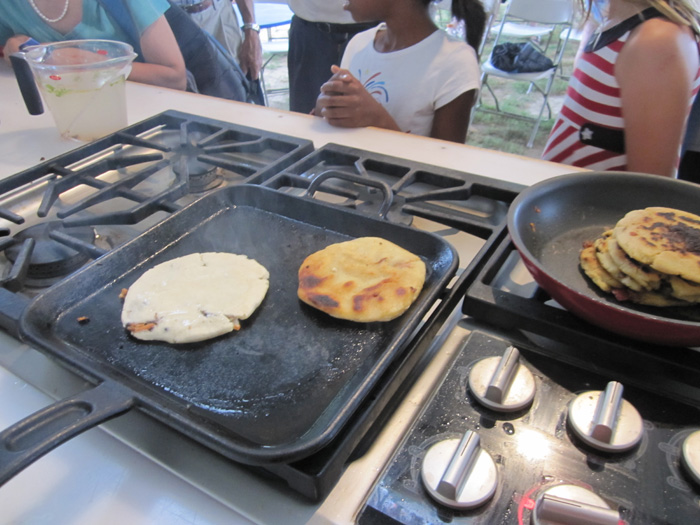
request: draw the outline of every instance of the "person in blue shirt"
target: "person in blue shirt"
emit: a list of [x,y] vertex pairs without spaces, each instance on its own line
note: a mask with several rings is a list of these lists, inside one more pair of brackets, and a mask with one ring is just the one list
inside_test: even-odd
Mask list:
[[[21,45],[32,39],[41,43],[82,39],[105,39],[122,41],[134,45],[130,38],[106,12],[99,0],[3,0],[0,4],[0,45],[4,45],[4,54],[6,59],[13,53],[19,51]],[[164,15],[170,4],[165,0],[108,0],[124,2],[140,32],[140,45],[143,62],[133,62],[129,80],[181,90],[186,89],[187,81],[185,63],[173,33]]]

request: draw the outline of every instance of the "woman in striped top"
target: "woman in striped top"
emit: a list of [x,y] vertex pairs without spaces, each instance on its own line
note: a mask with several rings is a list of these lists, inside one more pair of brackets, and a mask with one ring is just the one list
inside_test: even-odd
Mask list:
[[693,101],[700,87],[700,56],[698,44],[700,33],[700,16],[693,4],[694,0],[610,0],[607,19],[592,37],[578,61],[568,87],[562,110],[554,125],[543,154],[544,159],[596,170],[618,170],[675,176],[688,115]]

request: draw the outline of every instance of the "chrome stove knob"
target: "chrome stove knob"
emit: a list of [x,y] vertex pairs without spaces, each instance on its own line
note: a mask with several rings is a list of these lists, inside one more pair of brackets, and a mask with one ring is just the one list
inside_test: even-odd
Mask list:
[[700,484],[700,430],[698,430],[689,435],[684,441],[682,447],[682,462],[687,472],[695,482]]
[[531,404],[536,390],[534,377],[528,369],[520,363],[520,355],[518,350],[511,345],[501,357],[491,357],[480,360],[473,366],[468,379],[469,388],[479,403],[493,410],[503,412],[511,412],[523,409]]
[[599,450],[606,452],[623,452],[629,450],[638,444],[643,434],[643,421],[639,413],[634,406],[622,398],[623,386],[618,382],[610,381],[606,387],[605,391],[589,391],[578,396],[570,403],[568,411],[568,421],[573,431],[587,444]]
[[618,525],[621,520],[619,513],[611,508],[604,500],[594,493],[582,487],[574,485],[558,485],[547,490],[537,499],[531,520],[533,525]]
[[421,468],[421,478],[429,494],[440,503],[453,508],[468,509],[481,505],[490,499],[495,492],[498,481],[496,465],[489,453],[481,448],[479,435],[472,431],[467,431],[461,440],[457,438],[445,440],[435,444],[429,449],[424,457]]

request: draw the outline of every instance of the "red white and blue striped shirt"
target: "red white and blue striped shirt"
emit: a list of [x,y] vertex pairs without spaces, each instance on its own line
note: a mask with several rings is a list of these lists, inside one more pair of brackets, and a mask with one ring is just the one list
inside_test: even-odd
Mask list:
[[[562,109],[553,127],[542,155],[543,159],[599,171],[626,170],[627,158],[624,149],[624,130],[625,124],[621,106],[622,102],[620,88],[615,76],[615,67],[618,56],[632,31],[643,19],[636,23],[629,20],[625,21],[627,30],[606,45],[599,46],[590,52],[588,47],[578,61],[576,70],[569,83]],[[700,70],[695,78],[694,89],[688,104],[688,114],[700,86]]]

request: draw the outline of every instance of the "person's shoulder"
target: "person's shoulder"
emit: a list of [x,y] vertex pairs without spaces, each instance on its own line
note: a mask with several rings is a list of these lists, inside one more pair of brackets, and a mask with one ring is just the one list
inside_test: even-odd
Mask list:
[[691,47],[697,51],[697,42],[691,29],[662,17],[657,17],[645,21],[633,30],[628,40],[628,45],[652,49],[656,49],[657,51],[675,49],[682,47]]
[[351,38],[349,42],[348,47],[353,46],[365,46],[369,43],[373,43],[377,32],[384,25],[380,23],[376,26],[356,34]]
[[636,27],[631,33],[620,53],[616,69],[616,76],[630,74],[634,77],[644,77],[647,73],[651,75],[658,75],[658,71],[684,71],[691,77],[695,77],[700,61],[698,44],[691,29],[680,25],[664,18],[659,17],[648,20]]
[[448,60],[477,60],[476,51],[465,40],[450,34],[442,30],[438,30],[430,37],[435,39],[435,45],[439,47],[439,52],[442,57]]
[[344,51],[341,63],[344,64],[344,67],[348,67],[350,62],[360,57],[360,60],[364,60],[374,55],[375,53],[373,43],[377,28],[377,27],[356,34],[350,39]]
[[630,62],[638,65],[644,62],[652,68],[656,64],[668,66],[675,63],[680,64],[691,64],[694,68],[698,63],[698,43],[691,29],[661,17],[657,17],[646,21],[632,31],[621,53],[621,60]]
[[466,41],[464,38],[459,37],[455,35],[450,34],[443,30],[438,30],[431,35],[439,41],[441,46],[447,49],[455,50],[459,51],[467,48],[469,49],[473,49]]
[[433,38],[436,42],[440,42],[444,45],[455,46],[468,45],[464,39],[451,34],[444,30],[438,29],[431,34],[429,38]]
[[[126,0],[125,4],[129,11],[135,16],[152,16],[154,15],[159,16],[166,12],[172,5],[166,0]],[[108,2],[109,5],[114,2]]]

